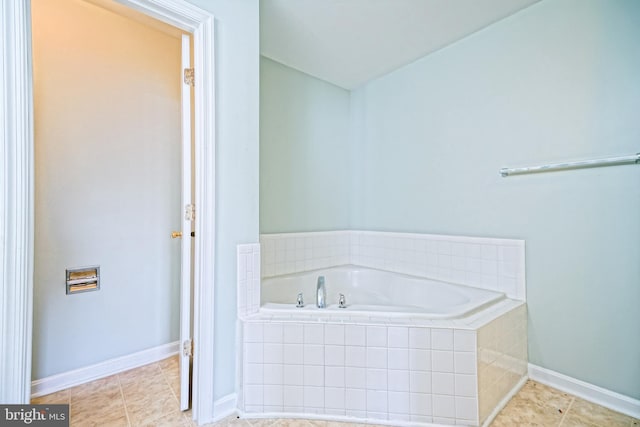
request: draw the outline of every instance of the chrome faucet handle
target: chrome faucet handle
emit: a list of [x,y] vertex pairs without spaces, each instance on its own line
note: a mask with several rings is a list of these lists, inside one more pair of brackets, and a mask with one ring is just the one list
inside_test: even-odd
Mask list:
[[304,307],[303,294],[304,293],[298,293],[297,298],[297,302],[296,307],[300,308]]
[[344,294],[339,294],[339,308],[346,308],[346,302]]

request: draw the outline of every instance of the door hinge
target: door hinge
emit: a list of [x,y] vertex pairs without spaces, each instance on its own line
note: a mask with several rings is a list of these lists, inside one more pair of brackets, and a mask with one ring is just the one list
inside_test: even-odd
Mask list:
[[190,339],[183,342],[183,347],[182,349],[183,357],[192,357],[193,355],[193,340]]
[[196,220],[195,219],[195,205],[193,204],[187,204],[185,207],[185,220],[192,221]]
[[195,84],[195,79],[194,68],[185,68],[184,71],[184,83],[188,85],[193,87]]

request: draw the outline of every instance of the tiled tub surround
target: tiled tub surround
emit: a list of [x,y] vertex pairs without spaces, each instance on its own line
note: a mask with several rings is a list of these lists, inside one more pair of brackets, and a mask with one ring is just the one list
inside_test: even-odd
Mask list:
[[525,246],[523,240],[422,234],[359,231],[324,232],[269,234],[261,234],[261,261],[262,277],[270,277],[348,264],[356,265],[438,280],[452,282],[505,293],[510,298],[525,301]]
[[[465,317],[445,320],[425,317],[400,317],[387,313],[372,314],[344,313],[315,315],[310,311],[283,310],[279,312],[239,308],[243,349],[239,383],[238,409],[248,417],[302,417],[406,425],[451,424],[476,426],[486,424],[509,396],[526,379],[527,357],[524,257],[524,241],[519,240],[380,232],[341,231],[261,235],[261,268],[263,278],[350,264],[466,285],[505,293],[508,298]],[[256,301],[256,287],[248,288],[246,280],[238,291],[246,294],[246,301]]]
[[259,314],[243,322],[243,355],[239,409],[248,417],[309,417],[400,425],[454,424],[475,426],[483,424],[491,413],[524,380],[526,373],[526,310],[523,302],[506,299],[483,311],[462,319],[448,320],[399,319],[392,317],[325,316],[314,319],[302,316],[287,317]]

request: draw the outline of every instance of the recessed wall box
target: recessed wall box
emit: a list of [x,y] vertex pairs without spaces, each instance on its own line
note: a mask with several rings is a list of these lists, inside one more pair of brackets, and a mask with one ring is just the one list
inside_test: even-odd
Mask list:
[[100,289],[100,266],[91,266],[89,267],[85,267],[69,269],[66,269],[66,294],[73,294],[83,292],[94,291]]

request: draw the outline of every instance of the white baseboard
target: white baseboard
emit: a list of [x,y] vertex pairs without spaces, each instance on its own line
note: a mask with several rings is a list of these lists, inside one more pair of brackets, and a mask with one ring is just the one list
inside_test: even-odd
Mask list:
[[56,392],[64,389],[82,384],[134,368],[158,361],[171,356],[179,352],[179,341],[155,347],[128,355],[112,359],[93,365],[58,374],[48,377],[32,381],[31,388],[31,393],[32,397],[36,397]]
[[635,399],[582,381],[551,370],[530,364],[528,366],[528,374],[531,379],[544,384],[574,395],[586,400],[635,418],[640,418],[640,400]]
[[217,422],[237,412],[237,393],[233,393],[216,400],[214,403],[214,419],[207,422]]

